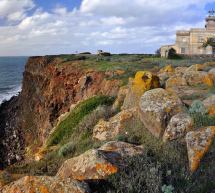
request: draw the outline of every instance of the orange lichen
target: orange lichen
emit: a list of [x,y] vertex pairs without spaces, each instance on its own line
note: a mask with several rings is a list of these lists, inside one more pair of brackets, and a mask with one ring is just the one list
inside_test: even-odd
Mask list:
[[213,106],[209,108],[208,114],[211,115],[215,115],[215,106]]
[[101,172],[105,174],[105,175],[109,175],[117,173],[118,169],[118,168],[114,166],[109,163],[97,163],[96,166],[96,170],[97,172]]
[[39,188],[41,193],[49,193],[48,189],[44,186],[40,186]]
[[211,77],[211,76],[208,75],[203,78],[203,83],[204,83],[209,86],[213,86],[214,85],[213,80]]
[[161,72],[174,72],[175,71],[172,65],[170,64],[168,65],[167,65],[163,68],[159,71]]

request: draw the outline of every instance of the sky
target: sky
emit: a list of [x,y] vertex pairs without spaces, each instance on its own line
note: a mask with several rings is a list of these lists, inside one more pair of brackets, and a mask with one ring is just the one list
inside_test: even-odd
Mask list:
[[153,53],[162,45],[174,43],[176,30],[194,28],[204,27],[205,23],[204,19],[207,15],[208,10],[215,8],[215,0],[0,0],[0,56],[24,56],[58,54],[67,54],[86,51],[94,53],[99,49],[115,53]]

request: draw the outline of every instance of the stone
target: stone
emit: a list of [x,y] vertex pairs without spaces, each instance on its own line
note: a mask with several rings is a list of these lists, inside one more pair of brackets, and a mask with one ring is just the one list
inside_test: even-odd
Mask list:
[[161,88],[157,88],[159,89],[154,89],[146,92],[141,98],[140,103],[140,118],[144,124],[147,129],[156,137],[158,138],[162,136],[164,132],[171,117],[175,115],[183,110],[183,105],[179,97],[173,93],[168,91]]
[[215,115],[215,95],[212,95],[210,96],[203,101],[204,106],[205,106],[208,111],[208,114],[211,115]]
[[159,79],[160,78],[148,71],[141,71],[137,72],[134,79],[129,79],[129,83],[128,85],[129,89],[128,90],[128,94],[126,95],[124,103],[122,108],[125,109],[134,108],[132,107],[138,106],[138,103],[143,93],[151,89],[160,87],[160,83]]
[[175,70],[175,74],[179,75],[183,75],[188,68],[189,67],[176,67]]
[[204,69],[204,65],[202,64],[193,64],[195,65],[191,65],[191,66],[187,68],[187,71],[203,71]]
[[160,69],[159,73],[163,73],[166,72],[171,73],[175,71],[174,67],[170,64],[168,65],[167,65],[164,67]]
[[117,111],[117,110],[121,109],[122,106],[124,102],[125,98],[128,93],[128,88],[126,87],[121,87],[119,91],[116,99],[112,107],[113,111]]
[[186,138],[187,147],[189,163],[191,172],[195,172],[198,168],[201,160],[208,151],[214,139],[215,133],[215,127],[206,127],[196,131],[192,131],[187,133]]
[[93,132],[93,138],[101,141],[112,140],[119,134],[122,134],[127,123],[133,119],[135,114],[138,111],[134,108],[132,109],[124,110],[119,113],[113,117],[108,121],[103,120],[103,119],[99,121],[97,125],[94,127]]
[[89,150],[81,155],[77,157],[72,158],[64,162],[57,174],[58,177],[63,178],[71,178],[79,180],[98,180],[105,179],[109,176],[114,174],[118,172],[121,168],[126,167],[126,158],[143,153],[143,148],[139,146],[132,145],[124,142],[109,142],[103,146],[99,149],[93,149]]
[[168,88],[182,86],[187,86],[187,84],[186,79],[180,76],[176,76],[176,75],[171,77],[166,81],[165,86],[165,88]]
[[17,181],[13,182],[8,185],[3,187],[0,191],[2,193],[61,193],[59,192],[68,193],[88,193],[90,192],[89,188],[86,183],[75,181],[77,180],[67,179],[60,179],[56,177],[40,176],[27,176],[22,178]]
[[211,76],[206,72],[200,71],[189,71],[189,70],[184,73],[183,78],[186,79],[188,85],[193,86],[202,85],[213,86],[213,80]]
[[213,80],[215,83],[215,68],[211,68],[213,69],[210,69],[208,73],[209,73],[210,76]]
[[177,139],[185,136],[188,131],[192,130],[194,123],[192,118],[188,114],[184,113],[179,113],[172,117],[167,127],[167,128],[164,133],[163,137],[163,141],[165,142],[169,140],[169,141]]

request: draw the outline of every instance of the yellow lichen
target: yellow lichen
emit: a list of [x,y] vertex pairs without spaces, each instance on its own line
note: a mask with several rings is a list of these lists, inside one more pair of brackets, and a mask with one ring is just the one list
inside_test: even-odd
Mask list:
[[213,80],[211,77],[211,76],[208,75],[203,78],[203,83],[204,83],[209,86],[210,86],[210,87],[214,85]]
[[175,71],[175,70],[171,64],[167,65],[163,68],[160,70],[160,73],[166,72],[171,73]]
[[160,86],[159,82],[159,78],[155,76],[150,72],[146,71],[141,71],[137,72],[134,79],[132,83],[132,90],[138,95],[136,96],[141,96],[144,92],[149,90],[153,88],[158,88]]

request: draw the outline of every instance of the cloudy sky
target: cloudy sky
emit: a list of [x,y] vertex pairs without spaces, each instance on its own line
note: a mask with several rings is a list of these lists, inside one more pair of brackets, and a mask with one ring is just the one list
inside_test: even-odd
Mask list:
[[164,44],[170,44],[174,42],[175,36],[175,31],[179,29],[187,29],[191,27],[204,27],[204,20],[208,10],[215,7],[215,0],[0,0],[0,56],[30,55],[38,55],[70,53],[85,51],[89,51],[94,52],[99,49],[106,50],[115,53],[154,53],[157,48]]

